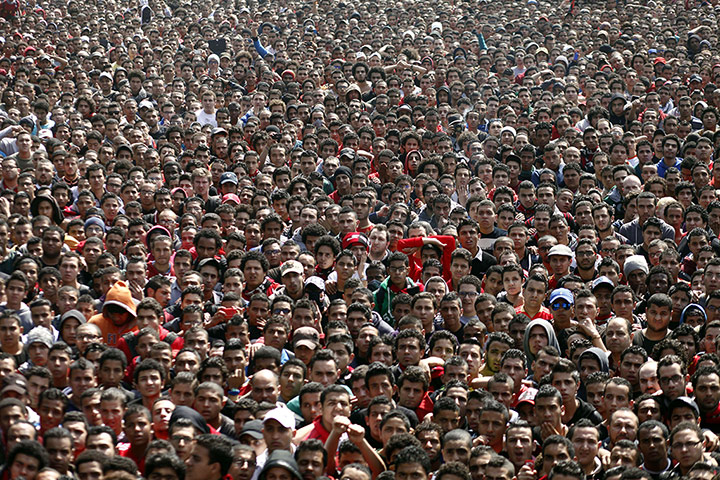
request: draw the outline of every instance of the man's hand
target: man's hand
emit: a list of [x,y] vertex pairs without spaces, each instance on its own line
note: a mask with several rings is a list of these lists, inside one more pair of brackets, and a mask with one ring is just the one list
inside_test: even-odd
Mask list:
[[444,249],[445,245],[439,240],[436,238],[426,237],[424,238],[423,239],[423,244],[426,245],[431,245],[439,247],[440,249]]
[[422,366],[426,366],[431,369],[435,367],[442,366],[443,366],[445,362],[442,358],[434,356],[433,356],[422,359],[419,364]]
[[377,211],[377,215],[380,217],[387,217],[389,213],[390,207],[386,204]]
[[534,467],[534,465],[530,463],[526,463],[521,467],[516,476],[516,480],[535,480],[537,477],[537,472]]
[[254,344],[250,344],[246,346],[246,351],[248,359],[248,361],[252,360],[256,351],[258,351],[261,347],[265,346],[263,344],[255,343]]
[[342,416],[338,416],[333,420],[332,431],[340,435],[346,432],[351,425],[349,418]]
[[256,322],[256,325],[258,329],[263,330],[267,322],[267,319],[263,318],[258,318]]
[[611,468],[611,465],[610,460],[611,456],[609,451],[605,449],[599,449],[598,451],[598,455],[597,455],[600,460],[604,470]]
[[364,440],[365,436],[365,430],[361,425],[351,424],[346,428],[346,432],[350,441],[358,446],[361,445]]
[[567,427],[563,424],[559,427],[554,426],[551,422],[544,422],[540,425],[541,429],[541,435],[543,439],[544,439],[552,435],[558,435],[565,436],[568,430]]
[[237,369],[229,373],[228,380],[228,385],[230,389],[236,388],[239,389],[243,385],[244,377],[242,369]]
[[219,310],[209,319],[211,320],[206,321],[203,327],[206,329],[213,327],[227,320],[224,314],[221,310]]
[[720,439],[717,435],[712,432],[708,430],[703,430],[703,438],[706,451],[713,451],[717,450],[720,445]]
[[487,436],[483,435],[478,435],[473,441],[473,447],[485,445],[489,445],[489,440],[490,440]]
[[577,322],[577,326],[580,331],[591,338],[599,337],[599,333],[595,325],[590,318],[584,317],[586,318],[579,318]]
[[6,218],[10,216],[10,209],[11,211],[10,203],[8,199],[4,197],[0,197],[0,214],[1,214],[6,217]]
[[130,281],[128,286],[131,293],[132,297],[136,299],[141,300],[144,298],[144,293],[143,288],[134,281]]

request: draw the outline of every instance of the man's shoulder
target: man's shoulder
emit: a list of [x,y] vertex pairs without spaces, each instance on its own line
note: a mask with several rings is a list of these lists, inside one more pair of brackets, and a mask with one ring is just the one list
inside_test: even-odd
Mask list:
[[638,228],[639,224],[639,222],[637,218],[622,224],[619,229],[619,230],[622,235],[622,231],[625,230],[625,231],[631,229]]

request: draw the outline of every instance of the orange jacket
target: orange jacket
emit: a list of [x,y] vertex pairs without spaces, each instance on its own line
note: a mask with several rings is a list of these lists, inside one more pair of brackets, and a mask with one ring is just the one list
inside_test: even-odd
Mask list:
[[[135,304],[128,286],[124,281],[118,281],[111,287],[107,293],[102,313],[93,316],[89,322],[98,326],[101,330],[103,339],[106,344],[111,347],[116,347],[121,337],[126,333],[138,330],[136,323],[136,313]],[[115,325],[106,315],[108,306],[112,305],[122,307],[130,313],[132,320],[125,324],[120,326]]]

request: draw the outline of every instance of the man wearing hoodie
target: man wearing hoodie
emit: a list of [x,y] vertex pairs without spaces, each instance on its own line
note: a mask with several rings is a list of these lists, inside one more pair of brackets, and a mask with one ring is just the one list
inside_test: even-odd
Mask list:
[[292,480],[302,480],[303,478],[295,460],[290,452],[283,450],[278,450],[273,452],[268,457],[267,461],[263,467],[259,474],[259,480],[265,480],[268,478],[292,478]]
[[580,355],[578,362],[581,382],[584,384],[589,375],[596,372],[603,372],[608,373],[609,367],[608,357],[606,353],[600,349],[595,347],[591,347]]
[[102,312],[94,316],[90,319],[89,323],[97,325],[101,330],[104,343],[111,347],[116,347],[120,338],[126,333],[130,332],[137,331],[136,318],[136,308],[128,285],[123,281],[118,281],[111,287],[107,293]]
[[536,359],[539,352],[543,347],[550,345],[561,351],[561,349],[552,325],[547,320],[537,319],[530,322],[527,327],[523,341],[523,348],[528,361],[528,369]]

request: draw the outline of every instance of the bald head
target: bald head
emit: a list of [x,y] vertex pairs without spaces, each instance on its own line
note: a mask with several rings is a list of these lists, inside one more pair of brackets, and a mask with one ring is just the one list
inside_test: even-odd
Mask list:
[[622,184],[623,194],[627,195],[632,192],[640,192],[642,189],[642,185],[640,180],[637,176],[629,175],[623,180]]
[[653,394],[660,390],[657,374],[657,361],[650,359],[643,364],[639,370],[638,375],[639,382],[642,393]]
[[252,399],[259,403],[264,401],[272,403],[277,403],[279,392],[279,379],[276,373],[270,370],[264,369],[266,370],[260,370],[251,377],[250,382],[252,388],[251,395]]

